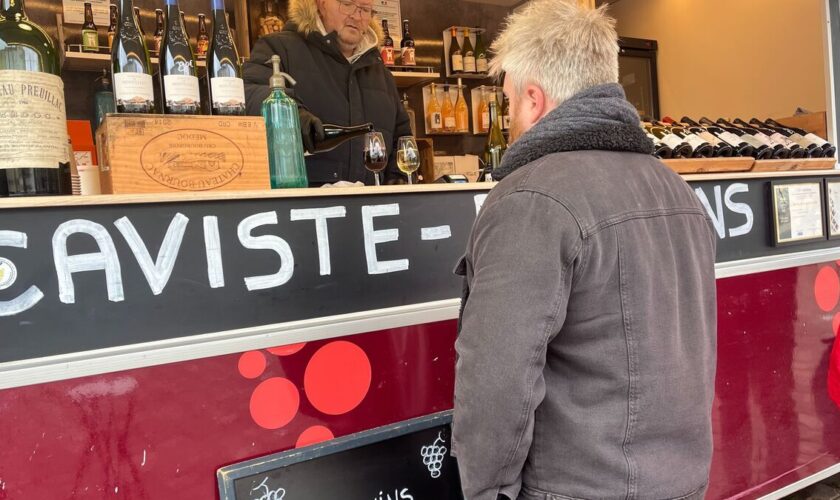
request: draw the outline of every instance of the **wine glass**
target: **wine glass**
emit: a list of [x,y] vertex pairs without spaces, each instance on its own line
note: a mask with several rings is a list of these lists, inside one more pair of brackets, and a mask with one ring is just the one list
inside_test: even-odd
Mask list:
[[407,175],[409,185],[413,184],[413,175],[420,166],[420,161],[419,150],[415,138],[411,136],[398,137],[397,150],[397,165],[400,170]]
[[379,173],[383,171],[387,164],[387,151],[383,136],[380,132],[370,132],[365,135],[364,152],[364,160],[366,169],[373,172],[376,186],[380,186],[380,182]]

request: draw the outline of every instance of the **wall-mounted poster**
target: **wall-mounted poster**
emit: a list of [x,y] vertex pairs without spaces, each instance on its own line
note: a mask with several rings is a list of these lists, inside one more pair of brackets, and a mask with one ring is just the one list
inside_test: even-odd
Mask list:
[[63,0],[63,13],[64,23],[71,24],[84,24],[84,4],[87,2],[91,3],[95,24],[104,32],[108,27],[110,23],[110,6],[111,2],[108,0]]
[[788,181],[771,183],[771,198],[773,211],[774,231],[774,244],[781,245],[822,239],[826,237],[824,212],[823,207],[823,190],[821,181]]
[[840,238],[840,178],[828,178],[825,180],[826,192],[826,198],[827,226],[830,239],[836,239]]

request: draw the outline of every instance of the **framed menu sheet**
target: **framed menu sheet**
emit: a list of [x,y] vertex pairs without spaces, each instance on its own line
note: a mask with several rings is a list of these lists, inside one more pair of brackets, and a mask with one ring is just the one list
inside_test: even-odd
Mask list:
[[840,239],[840,178],[825,178],[825,185],[826,209],[827,229],[829,239]]
[[822,182],[818,180],[807,180],[805,181],[785,181],[771,182],[771,201],[772,207],[774,244],[778,246],[822,239],[826,238]]

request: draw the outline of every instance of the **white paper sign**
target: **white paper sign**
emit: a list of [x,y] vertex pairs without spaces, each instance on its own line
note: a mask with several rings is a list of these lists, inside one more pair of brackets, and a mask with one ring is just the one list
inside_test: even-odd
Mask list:
[[87,1],[92,4],[92,8],[95,24],[106,31],[110,23],[110,0],[63,0],[63,11],[64,23],[69,24],[84,24],[84,3]]
[[774,190],[777,231],[777,240],[782,243],[824,237],[823,226],[822,195],[822,185],[818,183],[798,183],[792,184],[774,185]]
[[374,0],[374,8],[377,13],[377,17],[381,20],[387,20],[390,34],[398,50],[402,37],[402,22],[400,6],[400,0]]

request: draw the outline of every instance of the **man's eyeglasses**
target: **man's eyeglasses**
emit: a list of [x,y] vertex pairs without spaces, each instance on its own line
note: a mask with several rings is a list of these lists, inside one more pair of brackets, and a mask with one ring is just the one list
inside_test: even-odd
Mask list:
[[349,16],[353,15],[358,11],[365,17],[369,18],[373,16],[378,12],[371,7],[357,5],[354,1],[350,0],[337,0],[339,4],[339,11],[343,14]]

